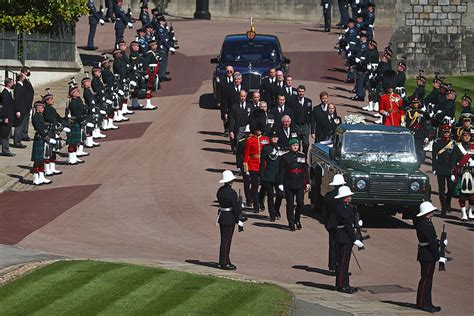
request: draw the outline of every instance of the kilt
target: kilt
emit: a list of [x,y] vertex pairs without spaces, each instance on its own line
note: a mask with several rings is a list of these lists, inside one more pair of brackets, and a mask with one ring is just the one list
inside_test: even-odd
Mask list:
[[71,132],[67,133],[67,142],[65,142],[69,145],[76,145],[80,144],[81,140],[81,128],[79,123],[77,122],[70,124],[70,126]]
[[33,143],[32,151],[31,160],[32,161],[36,163],[44,163],[45,149],[45,140],[37,137],[35,137]]

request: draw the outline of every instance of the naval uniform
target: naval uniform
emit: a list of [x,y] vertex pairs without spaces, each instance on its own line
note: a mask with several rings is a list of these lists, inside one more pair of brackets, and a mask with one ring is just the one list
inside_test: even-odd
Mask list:
[[439,197],[442,209],[443,214],[450,211],[451,200],[453,193],[453,183],[450,178],[451,174],[451,168],[453,152],[455,144],[453,140],[449,139],[440,138],[435,141],[433,145],[432,154],[432,163],[433,171],[436,171],[438,186]]
[[337,254],[336,231],[337,233],[336,210],[336,206],[342,201],[334,199],[338,192],[339,186],[335,186],[333,190],[328,192],[324,197],[323,208],[322,216],[325,227],[328,232],[328,254],[329,252],[328,268],[331,272],[336,270]]
[[417,259],[420,263],[421,269],[421,277],[418,285],[417,296],[417,300],[416,304],[417,308],[429,307],[433,306],[432,301],[431,293],[433,277],[436,264],[440,257],[437,238],[435,229],[431,220],[424,217],[416,220],[415,225],[418,241],[419,241]]
[[219,205],[218,221],[220,228],[221,241],[220,241],[219,264],[221,266],[231,265],[230,256],[230,251],[233,235],[235,228],[235,224],[237,224],[241,215],[241,205],[239,205],[237,193],[232,188],[230,184],[227,183],[220,187],[217,193],[217,198]]
[[351,256],[352,246],[356,239],[354,228],[354,210],[352,206],[341,201],[339,202],[335,208],[337,227],[336,235],[337,251],[336,278],[336,289],[342,289],[349,288],[349,270],[348,272]]

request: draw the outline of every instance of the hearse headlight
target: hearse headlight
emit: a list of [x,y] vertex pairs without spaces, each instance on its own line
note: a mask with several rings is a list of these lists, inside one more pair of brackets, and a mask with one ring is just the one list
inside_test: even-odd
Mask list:
[[420,189],[420,183],[416,181],[412,182],[410,185],[410,189],[415,192],[418,192]]
[[365,180],[361,179],[356,182],[357,189],[361,191],[364,190],[365,190],[367,184]]

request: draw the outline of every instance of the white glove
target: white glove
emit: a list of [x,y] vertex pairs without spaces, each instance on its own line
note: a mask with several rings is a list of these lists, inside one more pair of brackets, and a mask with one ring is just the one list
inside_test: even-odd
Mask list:
[[424,140],[424,143],[428,143],[429,141],[428,137],[427,139],[426,137]]
[[111,100],[107,99],[106,102],[106,104],[112,105],[113,103]]
[[444,257],[440,257],[439,260],[440,263],[446,264],[447,260],[448,259]]
[[330,6],[329,5],[327,2],[324,6],[325,10],[326,9]]
[[250,176],[250,173],[248,172],[246,172],[244,173],[248,176]]
[[470,161],[468,161],[470,166],[474,166],[474,161],[471,157],[469,160]]
[[93,100],[92,99],[91,104],[95,105],[95,100]]
[[133,26],[134,25],[130,22],[128,22],[127,26],[131,29]]
[[96,113],[96,108],[94,108],[90,111],[92,111],[92,113]]
[[311,185],[310,184],[306,184],[306,191],[310,191],[311,187]]
[[359,248],[363,248],[364,247],[363,243],[359,240],[357,240],[354,242],[354,246],[355,245]]
[[107,113],[103,110],[98,111],[101,112],[99,113],[104,115]]
[[279,185],[278,188],[282,191],[284,191],[284,186],[283,185]]
[[355,0],[355,4],[359,4],[360,2],[360,0]]
[[363,226],[363,222],[364,221],[360,220],[358,222],[359,227],[362,227]]
[[401,127],[406,127],[406,122],[404,121],[403,120],[400,124]]
[[347,51],[350,47],[350,45],[348,43],[345,48]]
[[450,180],[454,182],[455,180],[455,175],[451,175],[450,179],[452,179]]
[[446,239],[445,238],[444,242],[443,242],[445,247],[449,246],[448,245],[448,240]]
[[124,91],[119,89],[118,92],[118,93],[120,96],[124,96],[125,95]]
[[372,69],[372,67],[370,63],[367,65],[367,69],[370,70]]
[[147,75],[144,76],[145,79],[148,79],[149,77],[148,73]]
[[243,222],[239,220],[238,225],[238,226],[243,227],[244,225],[244,223]]
[[360,60],[357,56],[355,59],[356,63],[358,63],[362,60],[361,59]]
[[102,26],[103,25],[105,24],[105,21],[102,19],[100,19],[99,22]]
[[94,126],[95,125],[90,122],[89,122],[85,125],[88,127],[93,128]]
[[70,133],[71,131],[71,129],[67,127],[64,127],[63,129],[66,133]]
[[52,144],[56,144],[58,142],[53,138],[52,138],[48,141]]
[[432,174],[435,175],[436,175],[436,170],[433,170]]
[[174,47],[170,47],[169,50],[170,51],[173,53],[175,53],[176,49]]
[[130,83],[131,86],[136,87],[137,85],[137,83],[135,81],[131,80]]

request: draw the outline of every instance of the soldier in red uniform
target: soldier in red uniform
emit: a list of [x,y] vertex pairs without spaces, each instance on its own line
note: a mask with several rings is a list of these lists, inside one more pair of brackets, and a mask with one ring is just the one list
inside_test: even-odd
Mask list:
[[[465,129],[462,133],[460,142],[455,145],[453,161],[455,164],[452,174],[451,179],[456,184],[455,193],[459,193],[459,202],[462,214],[461,221],[465,221],[474,219],[474,214],[471,207],[474,206],[474,190],[473,175],[474,162],[472,158],[474,154],[474,144],[471,140],[471,129]],[[469,209],[467,212],[466,202],[468,201],[469,205]]]
[[397,73],[392,70],[387,70],[383,76],[383,83],[386,93],[380,97],[379,105],[379,113],[383,115],[383,124],[387,126],[405,126],[405,114],[402,108],[403,100],[398,93],[393,92],[393,89],[396,83],[396,79]]
[[248,175],[250,175],[251,185],[251,193],[253,201],[253,205],[255,213],[259,213],[259,196],[258,192],[260,169],[260,157],[262,149],[265,145],[269,144],[269,138],[261,134],[265,126],[265,113],[261,110],[255,110],[254,119],[251,123],[250,130],[253,135],[246,141],[244,150],[243,161],[244,172]]

